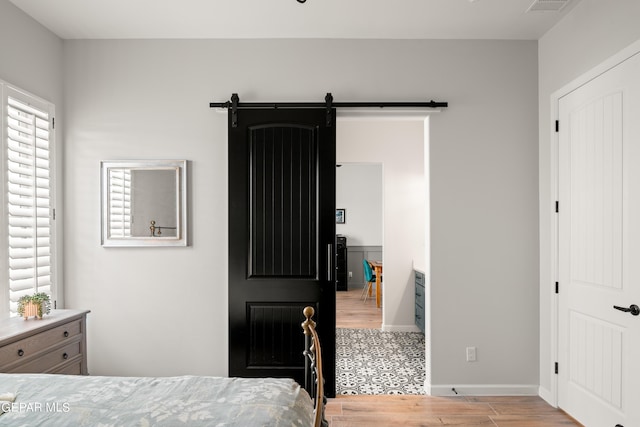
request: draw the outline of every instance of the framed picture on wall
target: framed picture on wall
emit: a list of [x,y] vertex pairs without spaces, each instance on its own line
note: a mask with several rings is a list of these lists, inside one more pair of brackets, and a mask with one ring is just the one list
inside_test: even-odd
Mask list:
[[344,209],[336,209],[336,223],[339,224],[345,224],[346,220],[346,210]]

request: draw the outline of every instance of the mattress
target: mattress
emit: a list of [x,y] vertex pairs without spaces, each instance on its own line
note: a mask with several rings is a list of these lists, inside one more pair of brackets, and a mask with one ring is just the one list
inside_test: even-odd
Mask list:
[[197,376],[163,377],[120,377],[31,374],[0,374],[0,393],[6,400],[0,402],[0,425],[37,427],[42,426],[89,426],[93,427],[110,426],[242,426],[311,426],[313,422],[313,404],[307,392],[291,379],[261,378],[232,378]]

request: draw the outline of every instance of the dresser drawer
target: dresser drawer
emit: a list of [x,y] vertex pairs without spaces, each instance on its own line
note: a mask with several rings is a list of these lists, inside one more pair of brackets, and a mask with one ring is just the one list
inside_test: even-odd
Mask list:
[[26,320],[16,317],[0,319],[0,372],[7,373],[11,372],[20,373],[58,373],[87,375],[86,340],[86,316],[89,310],[55,309],[42,320]]
[[81,341],[77,341],[60,348],[51,351],[26,363],[20,365],[9,372],[15,373],[37,373],[46,372],[57,366],[62,364],[71,359],[81,354]]
[[20,360],[25,360],[34,355],[49,348],[54,345],[59,344],[67,340],[71,341],[81,335],[82,331],[81,324],[81,319],[76,320],[15,342],[0,348],[0,356],[1,366],[9,365]]
[[83,375],[84,371],[82,365],[82,361],[80,358],[79,360],[72,362],[69,364],[65,365],[61,368],[57,369],[52,373],[56,374],[71,375]]

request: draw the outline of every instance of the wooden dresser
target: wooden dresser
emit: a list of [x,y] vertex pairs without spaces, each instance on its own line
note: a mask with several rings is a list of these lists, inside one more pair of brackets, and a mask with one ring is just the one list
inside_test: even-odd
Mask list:
[[20,317],[0,320],[0,373],[52,373],[82,375],[88,375],[86,347],[86,316],[89,311],[85,310],[52,310],[50,314],[44,316],[42,320],[31,318],[27,320]]

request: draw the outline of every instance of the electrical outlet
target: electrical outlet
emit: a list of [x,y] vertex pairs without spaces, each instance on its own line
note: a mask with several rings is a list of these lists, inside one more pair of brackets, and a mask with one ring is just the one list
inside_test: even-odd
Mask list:
[[466,358],[467,362],[475,362],[476,360],[476,347],[467,347],[466,350]]
[[351,278],[353,277],[353,272],[351,271],[348,272],[348,277]]

